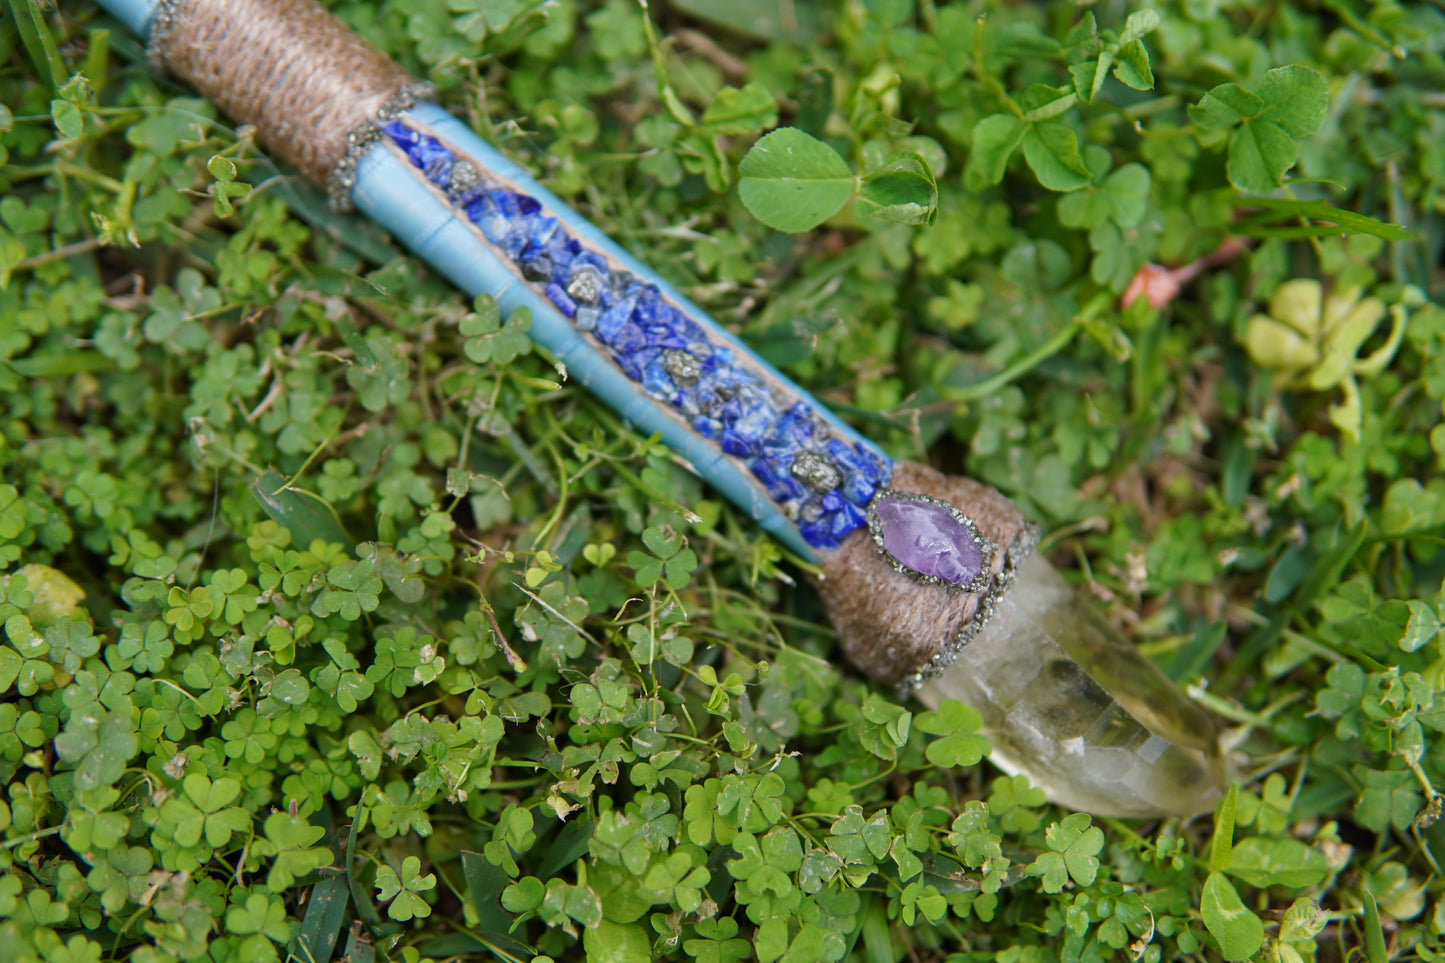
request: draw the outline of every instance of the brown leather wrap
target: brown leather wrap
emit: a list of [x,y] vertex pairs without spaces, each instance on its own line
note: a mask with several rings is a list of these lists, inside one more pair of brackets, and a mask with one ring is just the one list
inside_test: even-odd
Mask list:
[[285,158],[311,180],[324,188],[348,151],[348,135],[375,120],[382,105],[414,82],[404,71],[313,0],[178,0],[161,6],[152,27],[152,49],[165,67],[218,105],[233,121],[256,126],[260,142],[272,153]]

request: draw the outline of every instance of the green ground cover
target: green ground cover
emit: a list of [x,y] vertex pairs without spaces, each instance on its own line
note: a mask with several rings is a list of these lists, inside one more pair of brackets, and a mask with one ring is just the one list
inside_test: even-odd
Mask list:
[[[668,454],[577,388],[489,302],[468,303],[365,225],[335,214],[193,93],[146,73],[135,41],[89,5],[5,0],[0,44],[0,957],[20,961],[595,959],[926,961],[1440,959],[1444,926],[1445,650],[1445,311],[1438,307],[1445,183],[1445,15],[1438,4],[1367,3],[947,4],[927,0],[659,1],[415,0],[332,5],[484,133],[897,456],[997,485],[1046,527],[1044,547],[1144,649],[1226,722],[1244,762],[1238,791],[1214,818],[1144,824],[1068,813],[986,764],[968,712],[928,712],[848,672],[800,566]],[[826,173],[805,211],[777,199],[776,169],[749,148],[783,125]]]

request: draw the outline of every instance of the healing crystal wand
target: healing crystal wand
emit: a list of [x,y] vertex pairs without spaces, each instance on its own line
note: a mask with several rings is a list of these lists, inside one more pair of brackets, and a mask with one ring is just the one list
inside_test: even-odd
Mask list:
[[1103,815],[1189,815],[1211,807],[1219,792],[1221,768],[1212,721],[1096,612],[1033,550],[1037,531],[1004,496],[986,486],[888,457],[444,110],[426,99],[426,89],[310,0],[102,0],[102,5],[146,40],[152,64],[194,85],[235,120],[256,126],[261,142],[330,192],[334,202],[367,214],[468,295],[491,294],[505,312],[530,309],[532,338],[643,433],[657,434],[773,536],[822,569],[818,585],[848,658],[878,682],[915,688],[926,705],[954,697],[981,712],[997,766],[1025,774],[1059,804]]

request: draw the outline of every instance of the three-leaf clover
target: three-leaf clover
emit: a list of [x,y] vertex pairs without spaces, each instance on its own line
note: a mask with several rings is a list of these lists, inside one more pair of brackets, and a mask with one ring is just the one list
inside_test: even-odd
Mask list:
[[159,817],[177,843],[186,847],[196,847],[203,838],[211,849],[225,848],[233,834],[245,832],[251,826],[251,816],[245,810],[231,805],[240,795],[242,787],[238,780],[228,777],[221,777],[213,781],[208,775],[199,772],[187,775],[182,782],[182,792],[168,799],[161,805]]
[[459,321],[459,331],[466,340],[463,344],[463,350],[469,359],[479,364],[488,363],[507,364],[530,349],[531,341],[528,333],[531,321],[530,312],[525,308],[517,309],[503,325],[498,304],[490,295],[482,294],[475,298],[472,310]]
[[1232,82],[1218,85],[1205,94],[1199,104],[1189,108],[1192,121],[1206,131],[1230,131],[1225,174],[1238,190],[1266,194],[1279,186],[1298,155],[1295,140],[1313,134],[1323,121],[1328,107],[1328,81],[1320,71],[1309,66],[1292,65],[1269,70],[1252,91]]
[[357,562],[343,561],[329,567],[326,577],[327,588],[321,591],[313,604],[313,613],[322,617],[335,613],[348,622],[357,621],[363,612],[374,611],[379,604],[379,595],[383,586],[382,579],[373,573],[373,564],[365,559]]
[[275,857],[265,884],[271,892],[279,892],[295,885],[298,877],[304,876],[330,863],[333,855],[327,848],[314,846],[325,834],[324,828],[312,825],[302,817],[280,812],[269,815],[263,825],[264,838],[255,840],[252,847],[259,855]]
[[668,527],[649,527],[643,533],[643,541],[651,554],[634,551],[629,553],[628,561],[637,571],[636,579],[639,585],[645,588],[653,586],[659,579],[665,579],[667,585],[676,590],[685,587],[698,564],[696,555],[691,548],[685,548],[683,536]]
[[942,702],[937,710],[920,714],[915,721],[916,727],[926,733],[940,737],[930,742],[924,755],[932,765],[943,767],[973,766],[991,749],[988,738],[977,733],[982,725],[982,718],[976,710],[952,699]]
[[1041,854],[1030,868],[1030,875],[1042,877],[1044,892],[1057,893],[1070,878],[1079,886],[1089,886],[1094,882],[1100,865],[1097,855],[1104,847],[1103,831],[1092,825],[1091,819],[1087,814],[1076,813],[1049,827],[1044,834],[1049,851]]
[[430,916],[431,906],[421,894],[436,887],[436,876],[430,873],[422,876],[420,858],[408,855],[403,861],[400,875],[389,864],[378,867],[375,884],[380,901],[391,901],[388,911],[389,917],[400,922]]

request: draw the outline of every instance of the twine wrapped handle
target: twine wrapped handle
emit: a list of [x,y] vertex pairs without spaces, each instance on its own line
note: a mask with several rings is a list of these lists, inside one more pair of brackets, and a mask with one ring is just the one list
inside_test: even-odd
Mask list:
[[346,176],[348,158],[379,117],[407,102],[424,88],[385,55],[354,33],[345,23],[310,0],[174,0],[159,6],[151,24],[150,58],[218,105],[233,120],[256,127],[261,144],[336,197],[350,185],[336,183]]

